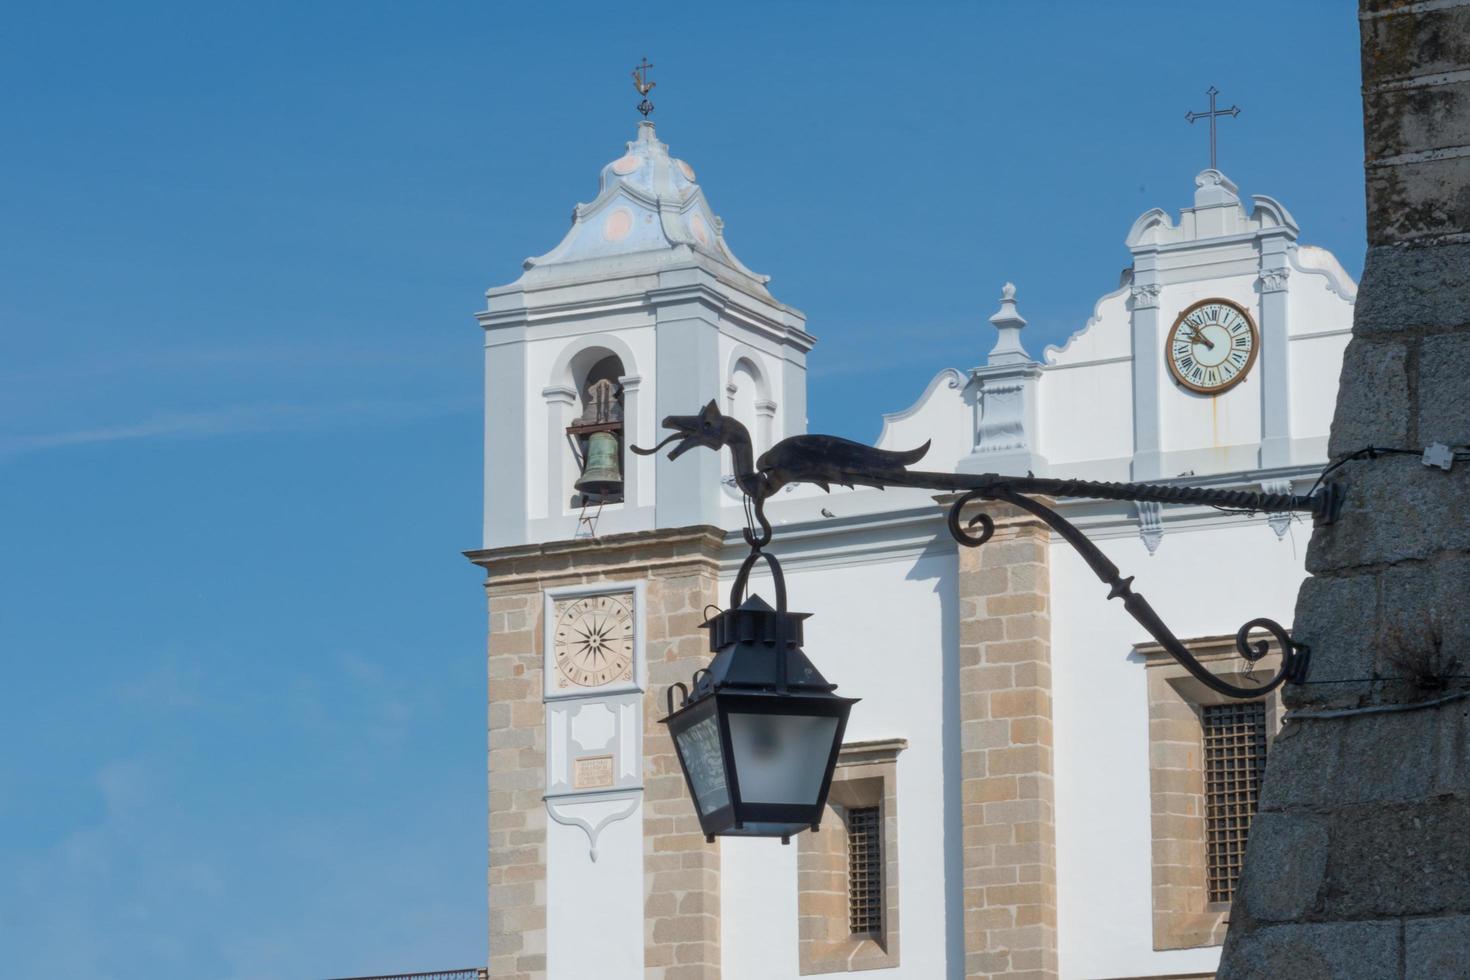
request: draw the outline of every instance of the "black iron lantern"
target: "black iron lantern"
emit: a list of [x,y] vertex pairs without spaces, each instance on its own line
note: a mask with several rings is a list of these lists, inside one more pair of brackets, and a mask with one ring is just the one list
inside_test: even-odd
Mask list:
[[[714,659],[691,680],[693,690],[678,682],[668,691],[668,725],[702,828],[709,842],[717,836],[780,837],[784,843],[803,829],[818,829],[853,700],[839,696],[802,651],[802,623],[809,615],[787,612],[784,580],[775,557],[754,549],[740,570],[732,589],[731,607],[706,622]],[[750,570],[756,557],[764,557],[771,568],[777,596],[776,609],[755,595],[741,601]],[[674,689],[681,691],[682,703],[675,708]]]

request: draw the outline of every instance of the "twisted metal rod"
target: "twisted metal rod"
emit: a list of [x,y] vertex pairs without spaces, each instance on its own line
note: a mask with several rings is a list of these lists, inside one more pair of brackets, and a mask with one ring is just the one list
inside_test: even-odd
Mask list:
[[987,490],[1004,487],[1015,493],[1130,501],[1143,501],[1176,504],[1197,504],[1266,513],[1289,512],[1309,513],[1321,520],[1331,516],[1332,495],[1321,493],[1310,495],[1282,494],[1234,489],[1196,487],[1167,484],[1128,483],[1087,480],[1008,476],[997,474],[958,474],[929,471],[903,471],[884,475],[884,482],[889,485],[961,491]]

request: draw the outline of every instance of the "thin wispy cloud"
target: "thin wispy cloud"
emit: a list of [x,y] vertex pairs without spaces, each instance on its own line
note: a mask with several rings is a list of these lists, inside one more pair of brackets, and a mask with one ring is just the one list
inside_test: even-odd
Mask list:
[[207,703],[203,693],[204,675],[202,668],[170,659],[143,673],[121,681],[112,690],[119,702],[149,712],[194,711]]
[[141,351],[133,350],[90,355],[58,361],[41,361],[17,367],[13,362],[0,372],[0,391],[32,386],[47,386],[66,381],[92,381],[119,376],[134,381],[143,378],[217,371],[264,370],[312,370],[326,368],[389,366],[399,370],[407,366],[442,363],[443,352],[418,346],[361,343],[341,344],[301,341],[250,344],[165,347]]
[[248,404],[215,409],[159,413],[137,421],[30,434],[0,435],[0,460],[31,452],[135,440],[199,438],[283,431],[299,431],[363,424],[390,423],[471,412],[478,408],[478,398],[461,397],[412,400],[354,400],[316,404],[288,403]]

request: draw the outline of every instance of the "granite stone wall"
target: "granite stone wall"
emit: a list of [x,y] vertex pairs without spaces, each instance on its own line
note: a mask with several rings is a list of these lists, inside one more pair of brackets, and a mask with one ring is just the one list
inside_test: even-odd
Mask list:
[[658,721],[666,712],[663,695],[674,680],[685,681],[709,660],[708,633],[699,629],[706,603],[718,603],[719,558],[725,532],[713,527],[695,526],[471,552],[470,559],[485,569],[490,621],[488,651],[489,829],[489,968],[492,976],[512,980],[544,980],[547,974],[546,745],[543,676],[544,590],[557,586],[607,582],[612,589],[640,579],[646,583],[645,618],[648,687],[644,696],[643,820],[644,970],[647,980],[717,980],[720,970],[719,847],[704,840],[668,732]]
[[488,887],[490,974],[509,980],[539,980],[546,975],[546,882],[545,735],[541,649],[539,639],[542,598],[540,591],[523,583],[487,586],[490,625],[488,645],[489,839]]
[[[1315,533],[1295,617],[1294,636],[1312,647],[1312,684],[1286,687],[1287,721],[1272,751],[1218,977],[1223,978],[1463,978],[1470,964],[1470,664],[1470,461],[1448,471],[1424,466],[1416,455],[1382,455],[1346,463],[1334,474],[1348,495],[1340,521]],[[1470,444],[1470,0],[1362,0],[1360,11],[1369,246],[1331,437],[1333,457],[1371,446],[1417,450],[1431,443]]]
[[723,534],[710,528],[701,538],[650,544],[647,557],[672,562],[650,572],[647,596],[648,689],[644,700],[644,771],[645,977],[649,980],[718,980],[720,972],[720,845],[705,841],[668,729],[658,721],[666,714],[665,694],[674,682],[688,683],[694,671],[709,664],[709,632],[701,629],[707,604],[721,605],[716,558]]
[[961,705],[962,825],[963,829],[965,976],[1012,980],[1045,980],[1058,976],[1050,622],[1049,529],[1032,515],[1002,503],[983,507],[995,520],[995,534],[982,548],[959,548],[959,684]]

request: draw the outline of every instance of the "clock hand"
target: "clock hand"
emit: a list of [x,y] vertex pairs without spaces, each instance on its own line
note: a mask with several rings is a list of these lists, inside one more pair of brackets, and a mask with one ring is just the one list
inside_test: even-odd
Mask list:
[[1214,349],[1214,343],[1204,336],[1197,327],[1191,327],[1193,333],[1190,339],[1193,342],[1203,343],[1209,349]]

